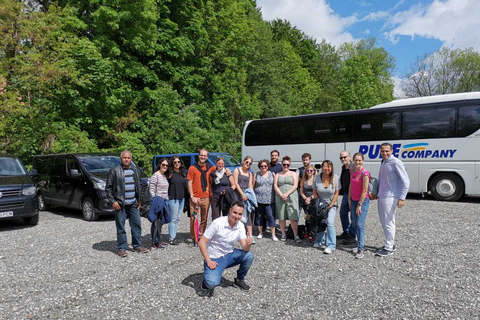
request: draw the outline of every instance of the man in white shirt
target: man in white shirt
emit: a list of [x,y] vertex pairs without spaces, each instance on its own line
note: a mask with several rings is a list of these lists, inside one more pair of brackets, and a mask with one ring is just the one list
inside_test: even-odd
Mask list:
[[[245,283],[244,279],[254,260],[254,255],[250,250],[252,242],[251,237],[247,238],[244,225],[241,221],[244,209],[243,203],[238,202],[233,204],[229,211],[229,215],[215,219],[206,230],[198,244],[200,250],[204,258],[204,277],[202,285],[203,290],[208,290],[209,297],[213,295],[213,289],[220,284],[222,275],[225,269],[238,265],[240,266],[237,272],[237,278],[234,279],[234,286],[246,291],[250,290],[250,287]],[[234,248],[236,241],[240,242],[242,250]]]

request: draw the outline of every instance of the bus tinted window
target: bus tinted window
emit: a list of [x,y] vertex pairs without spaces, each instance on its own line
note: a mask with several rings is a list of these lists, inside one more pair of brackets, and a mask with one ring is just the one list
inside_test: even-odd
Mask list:
[[351,116],[339,116],[335,117],[321,118],[315,120],[315,142],[319,143],[326,142],[347,142],[352,141],[353,117]]
[[405,139],[438,138],[455,137],[455,107],[436,108],[424,108],[412,111],[404,111],[402,125],[403,132],[402,137]]
[[355,123],[354,140],[356,141],[395,140],[400,139],[400,116],[399,112],[388,112],[390,113],[368,114],[359,115],[355,116]]
[[247,128],[245,135],[245,144],[250,146],[263,145],[276,145],[278,142],[278,124],[271,122],[251,122]]
[[461,137],[468,136],[477,131],[480,127],[480,107],[478,104],[477,106],[459,107],[459,118],[457,135]]
[[278,144],[287,144],[308,143],[312,143],[314,138],[313,135],[313,120],[305,119],[300,120],[289,121],[276,125],[276,132],[278,135]]

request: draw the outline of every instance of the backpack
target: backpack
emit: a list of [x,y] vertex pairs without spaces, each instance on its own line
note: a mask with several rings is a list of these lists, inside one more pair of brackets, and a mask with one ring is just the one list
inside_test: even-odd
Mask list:
[[[379,183],[377,178],[370,176],[369,177],[369,181],[367,194],[376,196],[378,193]],[[361,174],[361,178],[362,180],[366,170],[364,167]],[[350,173],[351,175],[354,169],[351,169]]]

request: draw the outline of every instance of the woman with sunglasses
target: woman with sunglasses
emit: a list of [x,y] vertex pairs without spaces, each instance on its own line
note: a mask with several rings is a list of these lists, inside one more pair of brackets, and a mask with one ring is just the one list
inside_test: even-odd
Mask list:
[[[149,191],[152,198],[156,196],[160,197],[166,200],[168,200],[169,183],[167,177],[171,174],[167,167],[169,166],[167,158],[162,158],[159,162],[156,168],[156,172],[155,172],[150,179]],[[160,240],[160,232],[154,244],[155,248],[162,249],[164,248]],[[153,235],[153,223],[152,225],[152,237]],[[161,230],[161,226],[160,226],[158,230]]]
[[275,206],[277,217],[279,220],[280,229],[282,234],[281,241],[286,241],[286,219],[288,218],[294,234],[294,240],[297,242],[302,242],[298,235],[299,202],[297,189],[298,185],[298,176],[295,172],[290,171],[291,159],[288,155],[282,158],[282,171],[274,176],[274,189],[276,193],[275,198]]
[[336,248],[336,233],[334,224],[336,213],[338,207],[337,200],[341,186],[340,179],[334,172],[333,164],[329,159],[322,162],[322,173],[318,176],[315,179],[314,197],[319,199],[320,202],[329,204],[329,210],[327,220],[327,227],[326,238],[324,231],[318,232],[315,240],[314,247],[316,248],[326,246],[324,253],[327,254],[332,254]]
[[[231,170],[225,167],[225,162],[223,157],[218,157],[215,162],[216,168],[210,175],[210,179],[211,191],[210,190],[211,197],[212,221],[219,217],[220,217],[221,205],[221,196],[225,194],[227,188],[231,187],[235,190],[235,183],[232,174]],[[229,208],[225,208],[222,212],[223,216],[228,215]]]
[[[307,208],[314,197],[314,181],[316,173],[314,166],[310,164],[305,168],[305,172],[301,180],[300,185],[300,195],[304,201],[302,207],[305,213],[309,212]],[[309,221],[306,215],[306,219],[307,237],[311,231],[310,225]]]
[[176,238],[179,222],[183,211],[185,199],[186,187],[186,178],[185,167],[180,157],[175,155],[169,159],[169,169],[170,175],[167,177],[169,182],[168,195],[169,200],[168,205],[171,215],[172,220],[169,224],[169,244],[174,245],[178,245],[178,242]]
[[273,209],[274,197],[273,187],[274,181],[274,173],[270,171],[270,165],[268,160],[264,159],[258,162],[259,171],[253,177],[254,190],[258,205],[255,220],[255,224],[258,228],[259,232],[257,239],[263,239],[263,225],[265,220],[266,226],[271,229],[272,239],[275,243],[278,239],[275,235],[275,230],[276,222]]
[[[249,199],[244,192],[247,188],[253,189],[253,180],[251,170],[250,172],[251,165],[253,162],[253,158],[247,155],[243,160],[242,166],[235,168],[233,174],[233,178],[235,185],[235,189],[241,200],[246,201]],[[253,236],[253,227],[255,212],[255,210],[251,210],[253,211],[247,213],[247,223],[246,221],[247,236],[252,238],[253,243],[255,243]]]

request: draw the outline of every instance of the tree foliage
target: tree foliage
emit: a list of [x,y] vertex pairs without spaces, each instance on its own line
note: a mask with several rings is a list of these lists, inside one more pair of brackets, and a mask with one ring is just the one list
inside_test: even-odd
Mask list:
[[0,31],[4,37],[0,39],[0,118],[0,151],[18,154],[28,164],[33,154],[59,152],[119,151],[125,148],[132,150],[137,161],[147,169],[154,154],[190,152],[204,146],[213,151],[225,151],[239,155],[243,128],[245,120],[367,107],[393,99],[390,72],[394,61],[383,48],[376,47],[374,39],[346,44],[337,49],[325,41],[318,42],[284,20],[264,21],[253,0],[137,0],[58,0],[28,1],[4,0],[0,6]]

